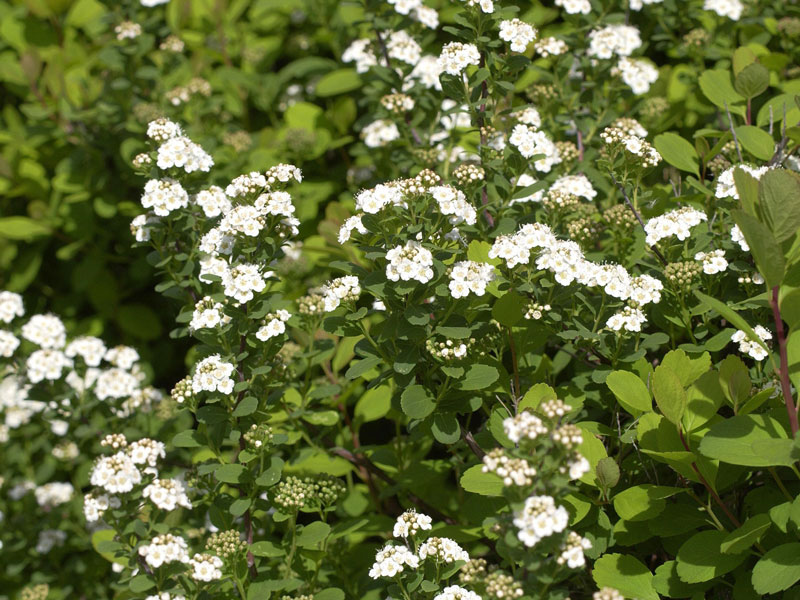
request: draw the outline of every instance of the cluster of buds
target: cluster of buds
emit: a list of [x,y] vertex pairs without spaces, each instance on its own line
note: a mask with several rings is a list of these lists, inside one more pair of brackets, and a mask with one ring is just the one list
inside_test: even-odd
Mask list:
[[551,305],[547,304],[541,304],[532,300],[526,307],[526,311],[524,318],[528,320],[540,320],[545,314],[551,310]]
[[273,437],[272,428],[265,424],[258,425],[254,424],[243,435],[246,445],[250,449],[256,451],[264,450],[272,443]]
[[555,86],[551,84],[534,84],[526,89],[526,95],[533,103],[543,103],[548,101],[555,100],[558,96],[558,92]]
[[613,228],[622,232],[629,232],[636,226],[637,221],[634,213],[628,209],[626,205],[622,204],[618,204],[603,211],[602,216],[603,220],[609,224]]
[[472,164],[462,164],[453,171],[453,176],[460,185],[466,187],[470,185],[479,183],[485,179],[485,172],[483,168]]
[[398,189],[406,196],[412,196],[425,194],[433,187],[438,185],[442,181],[435,172],[429,169],[424,169],[418,174],[412,178],[401,179],[387,184]]
[[510,575],[500,570],[494,570],[485,577],[486,594],[491,598],[506,599],[520,598],[524,593],[522,585],[518,582]]
[[551,190],[546,193],[542,201],[543,206],[549,211],[566,210],[571,210],[580,205],[581,201],[579,197],[570,193],[565,190]]
[[665,268],[664,273],[668,281],[677,289],[682,291],[686,291],[690,289],[692,284],[702,271],[702,265],[695,261],[681,261],[667,264]]
[[228,562],[231,562],[244,553],[247,547],[247,543],[240,538],[240,533],[235,530],[226,530],[210,534],[205,546],[206,550]]
[[555,144],[559,155],[564,163],[567,163],[575,161],[579,158],[580,154],[578,147],[574,142],[568,141],[556,141]]
[[207,97],[211,95],[212,89],[208,81],[198,77],[190,79],[186,86],[180,86],[173,89],[166,93],[166,98],[172,105],[176,106],[189,101],[191,97],[198,94]]
[[496,448],[489,451],[483,458],[483,463],[482,472],[487,473],[493,473],[502,479],[505,486],[510,486],[514,485],[522,487],[532,485],[533,479],[536,475],[536,469],[531,466],[527,460],[508,456],[502,448]]
[[107,434],[101,441],[101,446],[110,448],[114,451],[124,449],[128,446],[128,442],[126,436],[123,434],[117,433],[112,434]]
[[443,341],[435,341],[431,339],[426,340],[426,349],[431,355],[446,362],[464,358],[468,353],[472,345],[476,342],[475,338],[470,338],[465,340],[455,340],[447,339]]
[[37,584],[35,585],[26,586],[21,592],[19,596],[20,600],[46,600],[49,594],[49,586],[46,584]]
[[390,112],[397,114],[401,114],[413,110],[415,105],[414,100],[408,95],[401,93],[391,93],[393,94],[384,95],[380,100],[381,105]]
[[177,382],[171,391],[170,396],[173,401],[180,405],[190,402],[194,397],[192,382],[192,376],[188,376]]
[[570,221],[567,225],[567,232],[570,238],[584,246],[591,244],[596,240],[601,231],[599,224],[594,220],[589,217],[581,217]]
[[325,308],[323,296],[315,290],[310,290],[308,294],[297,299],[298,312],[300,315],[311,316],[318,316],[325,313]]

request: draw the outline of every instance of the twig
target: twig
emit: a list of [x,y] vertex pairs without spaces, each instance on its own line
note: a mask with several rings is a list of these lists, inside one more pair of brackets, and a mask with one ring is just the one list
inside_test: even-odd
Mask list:
[[737,135],[734,128],[732,120],[732,116],[729,109],[726,101],[724,101],[724,104],[726,111],[728,117],[730,130],[732,134],[734,141],[738,157],[740,163],[743,163],[743,160],[739,144]]
[[[713,489],[699,470],[695,462],[692,461],[691,465],[701,482],[715,501],[725,513],[731,521],[737,528],[741,526],[740,522],[717,493]],[[689,447],[685,439],[682,429],[678,426],[678,432],[682,443],[687,452],[692,452]]]
[[772,288],[772,296],[770,302],[772,306],[779,346],[780,366],[779,374],[780,378],[782,391],[793,437],[795,436],[800,428],[798,421],[798,410],[794,403],[791,393],[791,388],[788,370],[788,357],[786,341],[786,335],[782,318],[781,317],[779,303],[779,285]]
[[473,453],[481,460],[482,460],[486,453],[482,449],[477,443],[474,438],[471,432],[463,428],[462,429],[462,438]]
[[[646,231],[644,223],[640,215],[633,205],[624,188],[616,179],[611,171],[609,170],[609,175],[614,183],[621,192],[627,205],[633,213],[643,230]],[[668,263],[656,246],[649,246],[651,250],[657,257],[665,267]]]
[[[362,466],[374,474],[379,478],[391,486],[397,485],[397,482],[362,454],[356,455],[346,449],[337,447],[331,448],[331,452],[343,458],[352,464],[359,467]],[[451,525],[457,523],[453,519],[445,515],[435,508],[411,492],[407,492],[409,499],[418,507],[436,519],[441,520]]]

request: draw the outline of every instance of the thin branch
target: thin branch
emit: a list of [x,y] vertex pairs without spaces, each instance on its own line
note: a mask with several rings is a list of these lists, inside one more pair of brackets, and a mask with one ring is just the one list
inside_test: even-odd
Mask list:
[[[331,449],[332,453],[343,458],[352,464],[358,467],[364,467],[386,483],[391,486],[396,486],[397,482],[362,454],[356,455],[344,448],[336,447]],[[419,508],[437,520],[441,520],[452,526],[456,521],[440,512],[440,511],[423,500],[411,492],[407,492],[409,499]]]
[[[621,192],[627,205],[633,213],[643,230],[646,231],[644,223],[640,215],[633,205],[627,193],[624,188],[616,179],[611,171],[609,169],[609,174],[613,182]],[[658,249],[658,248],[654,246],[649,246],[651,250],[665,267],[668,263],[668,262]]]
[[732,120],[732,116],[729,109],[726,100],[724,103],[729,122],[729,127],[733,137],[738,157],[740,163],[743,163],[743,160],[737,135],[734,128]]
[[772,306],[777,336],[779,345],[780,367],[779,373],[784,400],[793,436],[795,436],[800,428],[798,421],[798,408],[795,404],[791,392],[791,388],[788,370],[788,357],[786,339],[786,334],[780,312],[779,301],[779,285],[772,288],[772,296],[770,302]]
[[482,461],[486,453],[482,449],[475,440],[471,432],[462,427],[462,438],[473,453]]
[[[692,461],[691,465],[701,482],[715,501],[725,513],[731,521],[737,528],[741,526],[740,522],[721,498],[708,482],[699,470],[695,462]],[[682,429],[678,426],[678,432],[682,443],[687,452],[692,452],[689,447],[685,439]]]

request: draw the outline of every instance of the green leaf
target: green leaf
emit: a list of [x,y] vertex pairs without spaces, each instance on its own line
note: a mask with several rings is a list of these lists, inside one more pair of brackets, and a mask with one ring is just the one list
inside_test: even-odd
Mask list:
[[499,378],[499,373],[496,367],[482,364],[473,364],[468,368],[464,377],[459,383],[459,389],[469,391],[486,389]]
[[800,543],[795,542],[780,545],[770,550],[758,561],[753,569],[752,582],[755,589],[759,594],[766,594],[777,593],[789,589],[800,580]]
[[524,317],[527,300],[511,289],[496,301],[492,309],[492,314],[493,318],[506,327],[512,327],[521,321]]
[[502,479],[495,474],[482,472],[482,465],[478,464],[471,467],[462,474],[460,481],[461,486],[465,491],[486,496],[501,496],[504,486]]
[[285,554],[284,550],[270,541],[260,541],[255,543],[250,547],[250,551],[256,556],[267,557],[271,558],[284,556]]
[[318,592],[315,592],[313,596],[314,600],[344,600],[345,596],[344,591],[338,588],[334,588],[326,588]]
[[800,229],[800,176],[790,171],[783,169],[768,170],[762,177],[759,184],[759,202],[765,216],[767,223],[773,234],[776,241],[780,243],[794,236]]
[[127,333],[136,338],[144,340],[154,340],[160,337],[162,333],[162,328],[161,321],[157,313],[150,307],[144,304],[128,304],[119,307],[117,311],[117,320],[120,327]]
[[610,457],[606,457],[599,460],[595,468],[595,472],[598,480],[602,488],[608,490],[614,487],[619,482],[620,476],[620,471],[619,467],[614,459]]
[[422,386],[414,384],[406,388],[401,395],[401,407],[403,411],[408,417],[416,419],[422,419],[428,416],[434,411],[436,404],[432,396],[428,390]]
[[226,483],[236,484],[243,483],[246,470],[244,466],[239,464],[224,464],[217,468],[214,473],[218,481]]
[[780,284],[785,274],[785,261],[783,253],[776,239],[768,227],[757,219],[741,210],[732,210],[731,214],[742,232],[749,246],[759,272],[764,276],[767,286],[771,288]]
[[174,436],[172,442],[173,446],[181,448],[194,448],[204,446],[204,442],[199,434],[196,430],[187,430],[179,433]]
[[614,588],[627,598],[643,600],[660,600],[653,586],[653,575],[646,566],[633,556],[621,554],[605,554],[596,561],[592,573],[592,577],[599,588],[606,587]]
[[135,593],[142,593],[155,587],[156,586],[156,582],[151,576],[142,574],[130,579],[129,586],[130,590]]
[[699,357],[691,360],[683,350],[670,350],[663,358],[660,363],[663,366],[670,369],[679,379],[684,388],[689,386],[705,373],[711,369],[711,360],[709,352],[705,352]]
[[250,498],[240,498],[232,502],[229,508],[230,514],[235,517],[239,517],[242,515],[250,508],[251,502]]
[[761,94],[769,87],[770,77],[768,69],[759,63],[754,62],[744,67],[736,76],[734,82],[734,89],[746,99],[751,99]]
[[605,383],[611,391],[616,397],[620,405],[628,412],[636,418],[643,413],[652,411],[652,401],[650,393],[642,380],[636,375],[628,371],[612,371],[608,376]]
[[269,460],[270,462],[269,466],[256,478],[255,483],[260,487],[269,487],[279,482],[284,465],[284,461],[280,458],[276,456],[272,456]]
[[535,410],[542,402],[557,399],[557,395],[555,391],[552,387],[544,383],[537,383],[528,390],[523,397],[518,406],[518,411],[529,410]]
[[748,369],[743,362],[738,356],[732,354],[725,357],[725,358],[719,366],[719,380],[724,394],[732,406],[737,407],[750,396],[752,385]]
[[679,425],[686,408],[687,400],[686,393],[678,376],[670,368],[660,365],[655,369],[652,380],[653,391],[657,405],[664,417],[677,426]]
[[677,553],[677,572],[681,580],[687,583],[700,583],[717,578],[731,571],[741,564],[747,557],[747,553],[735,554],[723,554],[720,549],[722,543],[727,536],[727,532],[714,530],[698,532],[682,544]]
[[696,150],[689,142],[673,132],[668,132],[656,136],[654,140],[654,145],[665,161],[678,169],[699,175],[699,159]]
[[699,450],[705,457],[737,465],[758,467],[779,466],[791,466],[797,459],[793,444],[779,421],[767,415],[749,414],[730,417],[713,425],[700,441]]
[[319,411],[302,414],[303,420],[314,425],[332,426],[339,422],[339,413],[334,410],[326,410],[322,411]]
[[712,309],[717,311],[721,316],[733,325],[747,334],[750,339],[759,343],[768,351],[769,350],[742,317],[726,304],[695,289],[694,294],[707,306]]
[[630,487],[615,495],[613,499],[614,508],[619,516],[627,521],[646,521],[657,517],[666,507],[666,499],[684,490],[680,488],[647,484],[643,484]]
[[724,110],[726,102],[732,113],[743,115],[745,111],[744,107],[734,105],[742,102],[746,99],[740,95],[734,88],[731,83],[731,78],[728,70],[706,70],[699,78],[699,84],[703,93],[710,102],[716,106]]
[[734,128],[738,139],[744,149],[755,157],[761,160],[770,160],[775,151],[775,142],[770,134],[756,126],[747,125]]
[[380,357],[372,356],[358,361],[354,361],[345,373],[345,379],[352,380],[362,376],[381,363],[382,359]]
[[353,91],[362,86],[362,80],[355,70],[351,68],[343,68],[328,73],[319,79],[315,88],[316,95],[322,97],[327,97]]
[[758,202],[759,184],[759,180],[749,173],[740,167],[735,167],[733,173],[735,186],[745,212],[752,216],[756,216],[756,206]]
[[329,534],[331,530],[330,525],[321,521],[316,521],[303,527],[301,532],[297,537],[297,544],[299,547],[308,548],[314,547],[325,539]]
[[0,238],[4,238],[12,240],[21,240],[28,241],[38,237],[46,236],[51,233],[51,229],[39,221],[23,216],[9,216],[0,218]]
[[388,413],[391,407],[391,388],[387,385],[382,385],[366,391],[359,399],[355,406],[354,415],[362,423],[374,421],[383,417]]
[[241,400],[234,410],[232,414],[235,417],[241,417],[249,415],[255,412],[258,407],[258,400],[252,396],[247,396]]
[[729,554],[735,554],[743,552],[759,540],[771,525],[771,521],[768,514],[761,513],[749,519],[740,527],[730,533],[725,537],[720,546],[721,553]]
[[440,413],[435,414],[431,428],[431,430],[436,440],[443,444],[451,445],[457,442],[461,436],[460,426],[455,416],[451,413]]
[[736,49],[733,55],[733,69],[734,77],[737,77],[742,70],[749,65],[757,61],[757,55],[749,47],[741,47]]

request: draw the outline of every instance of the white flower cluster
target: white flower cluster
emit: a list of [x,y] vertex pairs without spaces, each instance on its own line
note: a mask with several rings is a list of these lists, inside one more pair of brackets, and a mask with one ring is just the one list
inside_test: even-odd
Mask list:
[[230,323],[230,317],[224,313],[224,308],[222,303],[214,301],[210,296],[205,296],[196,303],[189,326],[190,330],[197,330],[205,328],[213,328]]
[[10,332],[5,330],[0,330],[0,357],[10,358],[14,353],[20,344],[19,339]]
[[537,129],[540,127],[542,122],[540,112],[534,107],[528,106],[522,109],[515,111],[510,115],[520,123],[531,126],[532,128]]
[[21,329],[21,334],[23,338],[43,348],[63,348],[66,341],[66,329],[62,321],[56,316],[52,314],[39,314],[31,317],[28,322],[23,325]]
[[34,351],[28,358],[26,362],[27,374],[28,380],[32,383],[38,383],[44,380],[54,381],[60,378],[64,369],[72,367],[73,363],[61,351],[48,348]]
[[434,29],[438,26],[438,12],[434,9],[424,6],[421,0],[388,0],[389,4],[393,5],[394,9],[398,14],[410,16],[429,28]]
[[138,550],[139,554],[150,567],[155,568],[174,562],[189,563],[188,545],[182,537],[167,533],[155,537],[147,544],[140,546]]
[[607,328],[614,331],[620,331],[624,329],[629,332],[640,332],[642,325],[646,322],[646,318],[643,312],[640,308],[627,306],[607,319],[606,324]]
[[242,263],[229,268],[226,267],[222,275],[222,282],[224,294],[229,297],[233,298],[240,303],[248,302],[253,299],[255,293],[260,293],[265,289],[266,285],[265,277],[271,276],[273,272],[269,271],[262,275],[257,264],[252,264]]
[[42,507],[53,507],[70,501],[73,495],[74,491],[72,484],[65,482],[50,482],[38,487],[33,491],[37,502]]
[[703,273],[711,275],[723,272],[728,268],[728,263],[723,250],[720,249],[709,252],[699,252],[695,254],[695,260],[703,262]]
[[[591,470],[591,466],[588,460],[582,455],[576,452],[568,461],[566,469],[568,472],[571,480],[575,480],[580,478]],[[560,472],[564,472],[563,467]]]
[[438,594],[434,597],[434,600],[481,600],[481,596],[475,593],[457,585],[444,587],[443,591]]
[[192,380],[192,389],[195,394],[205,391],[213,392],[217,391],[223,394],[229,394],[233,392],[234,382],[230,375],[234,372],[234,365],[228,362],[222,361],[219,354],[214,354],[203,359],[197,364]]
[[542,435],[546,435],[549,431],[548,427],[537,417],[528,411],[523,411],[514,416],[504,419],[503,424],[504,432],[509,439],[516,444],[527,441],[531,441]]
[[561,551],[556,560],[557,564],[562,565],[566,564],[570,568],[574,569],[583,567],[586,563],[584,555],[584,551],[592,548],[591,542],[587,539],[574,532],[569,532],[567,539],[561,546]]
[[478,296],[482,296],[485,294],[487,285],[494,279],[494,267],[490,264],[471,261],[461,261],[454,264],[451,268],[449,274],[450,279],[449,288],[453,298],[459,298],[466,297],[471,292]]
[[563,8],[569,14],[589,14],[591,11],[591,5],[589,0],[555,0],[555,5]]
[[527,460],[519,458],[509,457],[503,449],[493,449],[483,456],[483,465],[481,469],[483,473],[493,473],[502,479],[505,486],[528,486],[532,484],[537,472],[535,468],[530,465]]
[[95,367],[99,366],[106,354],[107,350],[105,344],[101,339],[91,336],[81,336],[71,341],[66,347],[64,352],[67,357],[73,359],[79,356],[87,366]]
[[221,579],[222,575],[221,569],[224,563],[219,557],[204,553],[193,555],[188,565],[192,568],[191,577],[197,581],[209,582]]
[[449,217],[449,222],[453,225],[457,225],[464,222],[468,225],[475,225],[477,218],[477,213],[473,206],[469,204],[464,193],[451,186],[446,185],[444,186],[434,186],[430,188],[430,193],[437,202],[441,213]]
[[568,46],[564,41],[554,37],[544,37],[537,41],[534,45],[535,52],[544,58],[551,56],[558,56],[568,52]]
[[399,245],[389,250],[386,254],[387,265],[386,270],[386,277],[390,280],[396,282],[400,280],[406,281],[415,280],[425,284],[434,277],[432,253],[415,240],[408,240],[405,245]]
[[261,173],[257,171],[252,172],[235,177],[225,189],[225,194],[232,198],[243,197],[260,192],[267,188],[267,184],[266,177]]
[[[748,355],[754,359],[760,361],[768,356],[767,350],[757,341],[751,340],[745,332],[741,330],[737,330],[731,338],[734,343],[738,343],[740,352]],[[754,333],[758,336],[759,340],[764,344],[773,337],[769,330],[760,325],[756,325],[753,329]]]
[[160,142],[164,142],[174,137],[182,136],[183,134],[181,127],[177,124],[165,118],[161,118],[150,122],[148,124],[146,135],[155,141]]
[[393,530],[393,537],[405,538],[416,535],[420,531],[432,529],[432,521],[430,517],[424,514],[418,513],[412,509],[404,512],[397,518]]
[[340,228],[338,236],[338,243],[343,244],[350,240],[353,231],[355,231],[362,235],[368,234],[368,231],[362,222],[362,215],[355,215],[346,219]]
[[127,451],[123,450],[113,455],[101,457],[96,463],[92,471],[90,479],[91,484],[102,488],[109,493],[114,494],[125,493],[131,491],[135,485],[141,483],[142,473]]
[[594,199],[598,194],[587,177],[583,174],[568,175],[558,178],[548,190],[549,193],[556,192],[563,193],[584,198],[588,200]]
[[21,317],[25,314],[22,296],[13,292],[7,291],[0,291],[0,322],[9,323],[17,317]]
[[336,309],[342,301],[353,301],[357,300],[361,293],[361,289],[359,281],[356,276],[344,276],[333,280],[322,286],[321,291],[323,298],[324,308],[326,312],[330,312]]
[[622,57],[630,56],[632,52],[642,45],[640,34],[637,28],[631,26],[619,24],[606,26],[602,29],[592,31],[588,36],[590,41],[588,52],[589,56],[602,59],[610,59],[614,55]]
[[98,521],[109,508],[118,508],[121,504],[120,500],[114,496],[110,496],[106,494],[87,494],[84,499],[84,515],[87,522],[92,523]]
[[480,54],[476,46],[472,44],[457,42],[449,42],[443,46],[441,53],[438,59],[438,63],[441,70],[451,75],[459,75],[470,65],[480,65]]
[[172,595],[167,592],[161,592],[161,593],[149,596],[144,599],[147,600],[186,600],[185,596],[181,595]]
[[118,24],[114,29],[117,40],[122,41],[126,39],[134,39],[140,36],[143,30],[140,24],[127,20]]
[[615,589],[609,587],[605,587],[598,591],[593,594],[593,600],[625,600],[625,597]]
[[372,148],[376,148],[385,146],[400,137],[400,133],[398,127],[393,121],[386,119],[379,119],[369,124],[363,128],[360,134],[366,146]]
[[555,164],[561,163],[562,160],[557,147],[545,132],[536,130],[533,128],[520,123],[515,126],[509,139],[509,143],[515,147],[523,157],[530,158],[535,155],[544,155],[544,157],[537,159],[534,163],[535,169],[542,172],[549,172]]
[[420,45],[405,31],[399,30],[391,33],[386,41],[386,47],[388,55],[391,59],[395,59],[413,66],[420,60],[422,50]]
[[715,190],[715,196],[720,199],[725,198],[729,198],[740,199],[735,185],[734,174],[734,169],[739,168],[758,180],[772,167],[766,166],[758,167],[758,168],[743,164],[739,164],[722,172],[717,179]]
[[743,251],[748,252],[750,251],[750,248],[746,241],[745,237],[738,225],[734,225],[732,228],[730,233],[732,241],[738,244]]
[[375,214],[381,211],[385,207],[390,205],[399,206],[404,205],[402,191],[397,187],[383,184],[379,184],[375,188],[364,190],[358,193],[355,199],[356,208],[359,210],[369,214]]
[[[163,442],[147,438],[143,438],[130,444],[127,448],[127,452],[134,464],[139,465],[146,465],[150,467],[155,467],[159,458],[165,458],[165,446]],[[152,470],[145,467],[145,472],[152,472]]]
[[271,338],[283,334],[287,328],[285,324],[291,316],[288,311],[282,309],[272,313],[267,314],[264,318],[264,324],[260,327],[256,333],[256,337],[261,341],[266,341]]
[[214,163],[213,158],[198,145],[185,136],[176,136],[167,140],[158,148],[156,165],[161,169],[181,168],[188,173],[199,171],[208,172]]
[[67,537],[67,532],[60,530],[46,529],[39,532],[37,543],[34,550],[40,554],[47,554],[53,547],[63,545]]
[[705,0],[703,8],[705,10],[712,11],[720,16],[728,18],[737,22],[741,17],[744,7],[743,3],[739,0]]
[[649,143],[637,135],[630,134],[630,127],[621,128],[612,126],[604,129],[600,135],[606,145],[615,146],[621,146],[624,150],[637,158],[640,166],[646,168],[654,166],[658,164],[662,158],[659,152]]
[[452,563],[458,561],[469,561],[469,555],[459,544],[450,538],[435,537],[431,537],[419,546],[418,553],[420,561],[431,558],[438,562],[445,563]]
[[162,479],[156,478],[153,482],[146,486],[142,492],[142,496],[149,499],[154,505],[163,510],[173,511],[178,505],[191,510],[192,505],[181,482],[175,479]]
[[707,220],[707,215],[703,212],[690,207],[685,207],[668,212],[663,215],[648,220],[645,225],[646,243],[651,246],[664,239],[675,236],[682,241],[687,239],[690,234],[690,229]]
[[639,59],[634,59],[627,57],[622,57],[618,62],[617,67],[622,79],[632,90],[635,94],[640,95],[648,92],[652,84],[656,82],[659,76],[659,70],[648,61]]
[[528,45],[536,39],[537,35],[537,30],[529,24],[515,18],[515,19],[501,21],[499,37],[502,40],[510,43],[511,50],[515,52],[525,52]]
[[538,496],[534,495],[527,498],[522,509],[514,511],[513,524],[519,528],[518,537],[526,546],[533,547],[544,538],[564,530],[568,526],[569,514],[563,506],[556,506],[554,499],[549,496]]
[[559,241],[546,224],[524,224],[516,234],[497,237],[489,252],[489,258],[502,258],[509,268],[522,264],[529,264],[531,257],[531,251],[537,248],[541,249],[535,264],[537,268],[551,271],[559,284],[566,286],[575,281],[588,287],[602,287],[607,294],[624,301],[630,300],[640,306],[660,301],[663,284],[658,280],[648,275],[632,277],[622,265],[608,264],[597,264],[586,260],[578,244],[572,241]]
[[177,181],[170,179],[156,180],[158,179],[151,179],[145,184],[144,193],[141,199],[141,205],[147,209],[152,209],[155,215],[163,217],[178,209],[187,207],[189,203],[189,197],[186,191]]
[[140,357],[138,353],[134,348],[128,346],[120,345],[109,349],[106,353],[105,358],[106,361],[119,368],[128,370],[131,369]]
[[392,578],[403,571],[406,566],[416,570],[419,566],[419,558],[405,546],[396,546],[388,544],[376,553],[375,561],[369,572],[369,576],[374,579],[382,577],[387,577]]
[[371,39],[359,39],[352,42],[344,51],[341,58],[342,62],[346,63],[355,62],[357,73],[362,74],[367,72],[369,68],[378,64],[376,56],[371,47],[372,43]]

